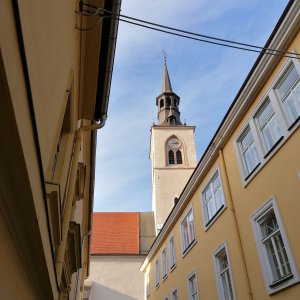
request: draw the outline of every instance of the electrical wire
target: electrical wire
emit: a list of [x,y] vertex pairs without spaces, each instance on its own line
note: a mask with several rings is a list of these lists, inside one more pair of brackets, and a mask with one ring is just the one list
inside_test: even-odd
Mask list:
[[[160,32],[202,42],[225,47],[246,51],[276,56],[294,58],[299,59],[300,57],[297,53],[279,50],[244,43],[236,42],[231,40],[223,39],[215,37],[192,32],[151,22],[143,20],[120,14],[117,14],[105,9],[94,6],[86,3],[81,4],[85,5],[90,8],[96,9],[96,11],[83,10],[85,16],[94,16],[98,15],[99,11],[102,11],[109,14],[113,18],[126,23],[145,28]],[[203,38],[197,38],[192,36],[197,36]],[[129,20],[124,20],[124,18],[127,19]]]

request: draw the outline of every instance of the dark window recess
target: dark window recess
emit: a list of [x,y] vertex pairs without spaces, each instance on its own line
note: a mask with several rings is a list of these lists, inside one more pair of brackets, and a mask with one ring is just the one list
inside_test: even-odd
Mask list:
[[175,160],[174,153],[172,150],[169,150],[168,155],[169,164],[175,164]]
[[182,155],[180,150],[177,150],[176,154],[176,158],[177,164],[182,164]]
[[164,100],[162,98],[160,101],[160,107],[161,109],[164,105]]
[[171,98],[169,97],[167,97],[166,102],[166,106],[169,107],[170,107],[171,103]]

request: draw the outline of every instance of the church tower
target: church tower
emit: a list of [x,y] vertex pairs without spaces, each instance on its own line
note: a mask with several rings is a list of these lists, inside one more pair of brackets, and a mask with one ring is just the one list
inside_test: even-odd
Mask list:
[[150,157],[152,161],[152,208],[154,212],[156,229],[158,233],[172,209],[175,203],[175,198],[179,197],[184,187],[197,164],[194,136],[195,126],[190,126],[181,123],[179,106],[180,102],[180,97],[173,92],[165,58],[164,56],[162,92],[156,99],[156,103],[158,110],[158,125],[153,124],[151,130]]

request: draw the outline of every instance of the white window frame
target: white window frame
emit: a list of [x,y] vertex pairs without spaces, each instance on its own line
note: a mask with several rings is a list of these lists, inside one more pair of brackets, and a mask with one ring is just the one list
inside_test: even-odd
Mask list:
[[[175,237],[174,235],[170,237],[169,241],[169,245],[170,261],[170,270],[172,271],[176,266],[176,256],[175,241]],[[173,241],[173,245],[172,243],[171,241]]]
[[[192,206],[190,206],[187,210],[187,211],[181,219],[180,225],[181,235],[181,239],[182,255],[185,256],[193,247],[196,242],[196,235],[195,220]],[[193,238],[188,245],[185,245],[185,242],[183,230],[183,222],[187,219],[190,214],[192,214],[193,218],[193,230],[194,236]]]
[[[215,169],[209,177],[209,178],[206,182],[203,189],[202,188],[201,198],[200,200],[202,209],[203,221],[205,231],[216,221],[221,213],[225,210],[226,206],[224,192],[221,175],[219,167],[216,167]],[[208,217],[206,200],[205,197],[205,192],[208,188],[211,190],[212,200],[216,208],[216,202],[215,195],[212,184],[214,179],[216,178],[217,175],[219,177],[220,185],[219,189],[221,190],[223,203],[215,212],[213,216],[210,218]]]
[[[235,138],[234,146],[238,162],[243,186],[246,187],[248,184],[255,176],[263,166],[282,146],[300,125],[300,117],[295,120],[292,124],[289,123],[286,112],[280,97],[278,95],[277,87],[293,62],[296,71],[300,76],[300,62],[296,59],[291,59],[287,59],[265,93],[240,130]],[[258,128],[256,124],[255,116],[262,105],[267,98],[269,99],[272,106],[280,127],[282,136],[269,151],[266,151]],[[248,127],[251,131],[260,162],[251,172],[248,172],[239,142],[244,134]],[[297,82],[300,86],[300,77]]]
[[166,279],[168,274],[167,259],[167,248],[165,247],[162,251],[162,277],[164,281]]
[[[299,281],[299,276],[297,271],[295,262],[290,248],[284,227],[282,222],[280,216],[276,201],[274,196],[270,199],[251,216],[251,221],[257,248],[259,258],[264,278],[265,284],[266,289],[269,294],[272,294],[291,285],[292,285]],[[265,247],[264,247],[261,235],[261,228],[260,223],[264,216],[268,215],[272,211],[274,212],[280,233],[284,246],[290,267],[291,271],[291,275],[282,278],[274,282],[273,275],[267,252]]]
[[225,251],[227,257],[228,267],[228,271],[233,294],[233,298],[229,300],[235,300],[236,298],[234,282],[232,273],[231,268],[229,253],[228,249],[227,242],[223,242],[213,253],[213,259],[216,279],[218,291],[218,299],[221,300],[225,300],[226,298],[225,293],[224,295],[224,290],[221,276],[220,275],[221,271],[219,265],[219,260],[218,258],[220,254],[224,251]]
[[155,262],[155,284],[156,290],[160,285],[160,269],[159,264],[159,260],[158,258]]
[[[176,287],[172,289],[171,294],[171,300],[178,300],[179,299],[178,292],[178,287]],[[174,299],[174,293],[175,291],[177,295],[177,299]]]
[[[197,294],[196,300],[200,299],[199,298],[199,294],[198,281],[197,274],[196,270],[193,270],[187,277],[187,282],[188,296],[188,300],[194,300],[193,295]],[[196,289],[195,293],[193,294],[192,295],[191,287],[190,282],[191,284],[191,280],[194,276],[195,277]]]
[[146,288],[145,290],[146,298],[147,300],[150,296],[150,273],[148,270],[145,275],[146,277]]

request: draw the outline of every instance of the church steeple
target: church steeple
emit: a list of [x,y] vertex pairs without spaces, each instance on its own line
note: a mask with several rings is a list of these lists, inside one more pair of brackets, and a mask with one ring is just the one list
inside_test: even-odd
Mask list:
[[180,97],[173,92],[171,83],[167,67],[166,58],[165,52],[164,54],[163,76],[162,85],[162,93],[156,99],[156,104],[158,107],[158,114],[159,126],[175,126],[182,125],[180,118],[180,113],[179,109]]

